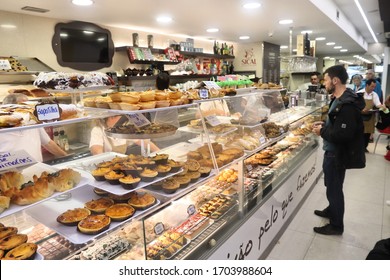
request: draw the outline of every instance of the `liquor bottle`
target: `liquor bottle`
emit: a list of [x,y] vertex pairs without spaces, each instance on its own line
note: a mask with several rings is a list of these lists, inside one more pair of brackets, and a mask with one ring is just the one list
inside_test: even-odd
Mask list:
[[308,35],[308,33],[305,34],[304,47],[304,54],[308,56],[310,55],[310,41]]
[[214,42],[213,50],[214,54],[217,54],[218,53],[216,39]]

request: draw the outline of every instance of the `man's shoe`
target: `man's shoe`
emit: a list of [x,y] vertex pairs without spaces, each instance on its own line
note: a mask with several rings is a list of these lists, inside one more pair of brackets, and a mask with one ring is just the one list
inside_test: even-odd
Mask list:
[[314,213],[315,215],[325,218],[330,218],[328,212],[325,210],[315,210]]
[[342,235],[343,233],[343,229],[341,229],[330,224],[328,224],[322,227],[314,227],[313,229],[316,233],[326,235]]

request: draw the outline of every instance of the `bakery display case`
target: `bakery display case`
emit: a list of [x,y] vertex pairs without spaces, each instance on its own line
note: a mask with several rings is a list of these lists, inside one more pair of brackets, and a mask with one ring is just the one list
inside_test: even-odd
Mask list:
[[[183,102],[178,105],[170,102],[170,106],[157,108],[139,107],[139,102],[148,103],[156,100],[131,102],[133,108],[85,107],[87,115],[74,121],[83,122],[112,115],[121,115],[120,121],[114,126],[105,130],[105,134],[126,144],[127,150],[105,153],[50,166],[40,163],[40,170],[31,175],[32,181],[41,174],[50,178],[59,170],[68,169],[78,173],[81,179],[75,185],[46,199],[39,199],[29,206],[13,211],[14,201],[1,213],[0,222],[9,227],[19,224],[31,241],[38,245],[37,252],[45,259],[72,259],[76,260],[99,259],[190,259],[207,258],[218,248],[209,246],[210,239],[219,238],[222,242],[233,233],[254,209],[259,208],[281,184],[289,178],[291,171],[317,149],[317,141],[311,134],[311,123],[321,116],[321,108],[316,104],[285,109],[279,90],[258,90],[254,92],[205,100],[180,98]],[[138,97],[149,98],[151,93],[143,92]],[[50,126],[56,123],[44,123],[31,126]],[[4,183],[4,176],[10,170],[2,170],[1,179]],[[10,129],[1,127],[0,133]],[[25,129],[15,127],[11,130]],[[26,168],[20,167],[18,173]]]

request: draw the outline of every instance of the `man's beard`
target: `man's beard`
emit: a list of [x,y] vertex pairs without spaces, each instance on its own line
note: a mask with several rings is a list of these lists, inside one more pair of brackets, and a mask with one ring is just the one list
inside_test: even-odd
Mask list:
[[332,84],[331,88],[327,89],[326,89],[328,93],[329,94],[333,94],[335,90],[335,88]]

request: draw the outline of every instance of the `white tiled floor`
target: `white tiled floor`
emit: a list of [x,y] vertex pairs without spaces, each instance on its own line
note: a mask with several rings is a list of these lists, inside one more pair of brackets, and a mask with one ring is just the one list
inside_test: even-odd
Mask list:
[[386,152],[387,139],[381,136],[375,154],[373,154],[374,144],[369,144],[368,149],[371,153],[366,154],[367,163],[365,169],[355,170],[348,170],[344,185],[345,207],[345,214],[344,218],[345,228],[343,236],[325,236],[314,233],[313,227],[326,224],[327,220],[314,215],[314,209],[322,209],[327,206],[323,178],[321,178],[274,247],[266,259],[273,260],[364,260],[369,252],[378,240],[390,237],[390,207],[386,205],[386,200],[390,200],[390,161],[385,160],[383,156]]

